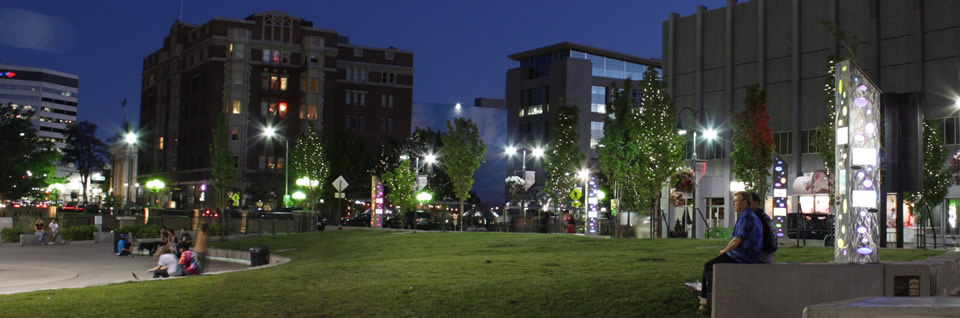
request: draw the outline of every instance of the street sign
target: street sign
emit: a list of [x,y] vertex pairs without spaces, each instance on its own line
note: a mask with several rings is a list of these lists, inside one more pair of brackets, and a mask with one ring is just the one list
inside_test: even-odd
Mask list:
[[334,180],[332,184],[334,187],[338,192],[342,192],[343,190],[349,186],[349,183],[344,179],[342,175],[338,177],[338,178]]
[[618,212],[617,210],[618,206],[618,201],[615,199],[611,199],[610,202],[610,209],[613,216],[616,216]]
[[418,176],[417,178],[416,187],[416,191],[419,191],[423,189],[427,184],[427,176]]
[[345,193],[343,192],[336,192],[335,194],[335,198],[345,198]]

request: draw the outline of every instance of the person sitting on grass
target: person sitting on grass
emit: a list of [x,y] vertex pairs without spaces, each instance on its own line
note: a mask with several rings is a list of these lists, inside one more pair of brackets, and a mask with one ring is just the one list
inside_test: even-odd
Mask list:
[[132,252],[132,246],[131,242],[127,238],[127,234],[123,232],[120,236],[120,239],[117,244],[117,250],[120,251],[114,255],[119,256],[128,256],[133,257]]
[[186,274],[187,275],[196,275],[200,274],[200,270],[201,266],[197,254],[190,250],[190,244],[187,242],[179,242],[179,248],[181,252],[181,256],[179,260],[179,264]]
[[162,277],[165,278],[173,276],[184,276],[183,272],[178,263],[176,256],[172,253],[172,249],[167,245],[163,245],[157,252],[155,256],[158,260],[157,266],[154,267],[146,271],[153,273],[153,278],[158,278]]

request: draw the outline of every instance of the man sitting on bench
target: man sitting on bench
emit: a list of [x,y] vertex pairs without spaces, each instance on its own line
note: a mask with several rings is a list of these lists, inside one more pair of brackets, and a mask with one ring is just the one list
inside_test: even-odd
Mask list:
[[732,238],[726,247],[719,251],[719,255],[706,263],[704,267],[702,288],[700,298],[700,311],[709,310],[712,293],[713,265],[723,263],[755,264],[760,262],[762,239],[762,226],[758,217],[748,208],[751,204],[751,196],[748,192],[742,191],[735,194],[733,202],[738,218],[732,234]]

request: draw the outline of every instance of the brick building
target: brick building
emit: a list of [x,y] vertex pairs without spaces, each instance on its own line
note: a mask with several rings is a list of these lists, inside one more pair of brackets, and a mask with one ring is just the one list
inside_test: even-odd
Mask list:
[[282,138],[268,139],[262,136],[266,127],[275,127],[282,136],[294,138],[311,122],[330,136],[340,129],[362,138],[371,151],[388,138],[402,139],[409,135],[412,99],[413,71],[413,52],[391,48],[378,48],[353,45],[335,31],[315,28],[312,22],[276,10],[237,19],[216,17],[200,26],[176,21],[163,41],[163,47],[145,57],[143,63],[141,100],[139,174],[139,182],[160,176],[169,180],[171,200],[179,207],[197,207],[203,190],[211,177],[210,148],[212,141],[211,131],[220,112],[227,115],[230,145],[241,179],[235,188],[244,189],[251,175],[263,170],[283,170],[286,147]]

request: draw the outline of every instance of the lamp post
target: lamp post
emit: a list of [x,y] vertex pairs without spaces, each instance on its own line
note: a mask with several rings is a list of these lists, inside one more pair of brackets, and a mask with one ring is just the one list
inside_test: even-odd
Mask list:
[[165,183],[162,181],[158,179],[149,180],[146,184],[147,189],[151,192],[154,193],[156,201],[157,206],[159,206],[159,194],[157,194],[165,188]]
[[[697,203],[697,198],[696,196],[698,184],[697,153],[696,154],[697,145],[697,133],[701,126],[699,123],[699,119],[698,115],[701,115],[707,111],[701,106],[697,111],[689,107],[685,107],[681,108],[678,114],[678,120],[677,127],[679,135],[685,135],[688,131],[682,127],[682,115],[685,110],[691,112],[697,121],[698,128],[693,130],[692,149],[692,166],[694,175],[693,200],[692,213],[693,223],[691,237],[693,238],[697,238],[697,211],[696,207]],[[704,136],[708,141],[717,138],[717,133],[713,128],[709,128],[704,131]]]
[[[544,154],[544,149],[540,147],[536,147],[532,149],[531,154],[534,158],[542,158]],[[526,168],[526,158],[527,150],[523,148],[522,153],[522,170],[523,175],[519,176],[525,180]],[[526,216],[525,195],[526,191],[529,187],[525,186],[524,189],[520,205],[522,210],[522,214],[525,220]],[[513,146],[508,146],[505,150],[505,154],[510,157],[516,154],[517,148]],[[534,183],[536,181],[534,176]]]
[[127,170],[126,197],[126,204],[129,209],[130,202],[130,190],[133,185],[132,176],[132,171],[133,159],[132,157],[134,148],[137,142],[137,134],[131,131],[126,133],[124,137],[125,142],[127,145]]
[[288,174],[289,168],[289,139],[278,135],[275,128],[269,126],[264,129],[263,134],[266,138],[271,139],[275,137],[284,138],[285,150],[284,172],[285,178],[284,188],[285,188],[283,201],[284,207],[287,201],[290,198],[288,190],[289,186]]

